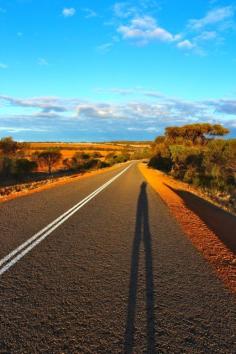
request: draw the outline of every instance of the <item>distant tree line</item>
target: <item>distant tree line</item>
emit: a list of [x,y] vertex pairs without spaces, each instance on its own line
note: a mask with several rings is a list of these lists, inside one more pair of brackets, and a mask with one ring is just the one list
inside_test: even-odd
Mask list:
[[87,152],[84,148],[74,153],[74,155],[70,158],[64,158],[60,147],[45,147],[39,151],[32,151],[29,143],[16,142],[12,137],[6,137],[1,139],[0,140],[0,179],[5,181],[12,178],[19,179],[26,179],[36,173],[39,169],[43,170],[46,169],[48,174],[50,175],[60,167],[61,172],[67,172],[78,173],[93,169],[97,169],[107,167],[119,163],[125,162],[133,158],[141,158],[147,155],[146,149],[139,149],[137,155],[129,150],[131,150],[129,146],[123,148],[122,151],[110,151],[107,155],[103,156],[100,151],[91,151]]
[[153,153],[149,163],[150,166],[171,174],[174,177],[197,186],[217,191],[234,194],[236,185],[236,139],[228,140],[220,138],[230,132],[220,124],[207,124],[193,124],[180,127],[167,127],[165,131],[165,135],[157,137],[153,144]]

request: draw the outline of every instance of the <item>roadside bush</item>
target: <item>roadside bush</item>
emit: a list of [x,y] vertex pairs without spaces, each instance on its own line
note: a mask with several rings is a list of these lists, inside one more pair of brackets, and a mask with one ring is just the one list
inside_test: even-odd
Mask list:
[[148,165],[151,167],[162,170],[162,171],[166,172],[170,172],[172,168],[173,162],[172,164],[171,153],[169,148],[166,144],[162,143],[159,143],[161,144],[157,144],[154,149],[154,156],[152,156],[150,160]]
[[0,176],[4,178],[11,176],[13,174],[14,166],[14,160],[11,158],[7,156],[1,156],[0,159]]
[[90,159],[85,162],[84,163],[82,168],[85,170],[87,170],[97,168],[98,162],[98,160],[96,159],[92,159],[94,158]]
[[14,175],[19,178],[25,177],[26,176],[30,174],[35,170],[37,169],[37,163],[34,161],[29,160],[24,158],[20,159],[15,160],[14,169]]
[[236,188],[236,140],[225,140],[211,137],[222,136],[229,131],[220,125],[212,125],[208,124],[199,124],[189,125],[182,127],[172,127],[166,128],[166,132],[165,137],[161,136],[156,138],[152,146],[153,154],[149,162],[149,166],[170,173],[174,177],[189,183],[216,191],[233,194]]
[[201,172],[202,161],[203,157],[202,156],[202,151],[198,147],[192,146],[192,147],[184,145],[171,145],[170,147],[172,163],[173,163],[171,173],[175,177],[187,181],[192,184],[193,178],[197,175],[198,177]]
[[203,165],[205,170],[205,174],[210,182],[211,188],[223,191],[229,190],[235,187],[236,158],[236,141],[217,140],[209,142],[207,151],[205,152],[203,160]]

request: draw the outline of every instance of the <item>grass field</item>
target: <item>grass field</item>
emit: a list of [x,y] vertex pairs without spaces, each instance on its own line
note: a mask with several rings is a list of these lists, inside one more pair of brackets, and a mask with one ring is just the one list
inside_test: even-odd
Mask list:
[[[60,148],[60,152],[62,153],[62,160],[55,166],[55,170],[63,168],[63,159],[71,159],[75,153],[79,152],[83,152],[92,155],[96,152],[100,153],[101,156],[99,157],[101,160],[105,160],[108,154],[113,153],[119,155],[125,152],[130,154],[131,156],[138,152],[140,152],[144,149],[150,147],[150,142],[127,142],[95,143],[81,143],[49,142],[31,142],[27,151],[27,157],[30,158],[33,153],[37,151],[40,152],[52,148]],[[41,166],[38,171],[42,172],[46,171],[46,168]]]

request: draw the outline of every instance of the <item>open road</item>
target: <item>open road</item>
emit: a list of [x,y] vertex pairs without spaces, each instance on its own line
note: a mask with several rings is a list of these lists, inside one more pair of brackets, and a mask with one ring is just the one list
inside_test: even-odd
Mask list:
[[208,264],[183,233],[166,206],[160,198],[146,183],[136,164],[132,162],[110,171],[0,204],[0,353],[53,353],[57,354],[84,353],[211,353],[235,353],[236,305],[233,297],[216,276]]

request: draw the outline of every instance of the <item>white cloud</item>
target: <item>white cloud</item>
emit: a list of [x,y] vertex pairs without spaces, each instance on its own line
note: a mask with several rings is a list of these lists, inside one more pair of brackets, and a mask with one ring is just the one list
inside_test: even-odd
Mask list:
[[224,7],[218,8],[212,10],[207,13],[205,17],[198,19],[193,19],[189,21],[189,27],[195,30],[198,30],[210,25],[212,25],[224,22],[226,20],[232,19],[234,15],[235,11],[233,7],[234,6],[228,6]]
[[[60,99],[52,97],[47,97],[25,98],[27,99],[20,98],[16,98],[9,96],[1,95],[0,97],[0,101],[2,104],[6,103],[11,106],[20,107],[24,107],[41,109],[43,113],[56,112],[65,112],[67,109],[64,101],[61,101]],[[76,104],[78,103],[77,101]]]
[[165,29],[157,25],[156,21],[153,17],[149,16],[145,16],[141,17],[137,17],[132,19],[128,25],[122,25],[118,27],[117,31],[121,34],[124,39],[132,39],[139,40],[143,41],[147,43],[153,40],[157,40],[165,42],[172,42],[177,40],[180,38],[179,35],[174,35]]
[[0,69],[7,69],[8,67],[8,65],[4,63],[0,63]]
[[[155,93],[158,91],[142,89],[143,96],[138,99],[116,103],[112,102],[105,102],[83,101],[78,98],[65,99],[54,97],[42,97],[20,98],[5,96],[0,96],[0,103],[4,110],[4,114],[0,114],[1,126],[10,127],[14,129],[17,121],[19,129],[31,128],[40,129],[50,129],[55,130],[55,125],[61,126],[61,131],[67,131],[71,129],[71,132],[86,130],[91,131],[91,125],[94,131],[105,132],[116,132],[119,137],[120,132],[131,131],[155,133],[156,129],[162,131],[163,127],[168,125],[185,124],[193,122],[218,122],[224,124],[229,127],[236,123],[236,100],[232,99],[231,100],[223,99],[203,101],[193,101],[170,97],[159,94],[151,97],[147,100],[146,94]],[[130,92],[135,92],[137,88],[131,89]],[[119,95],[119,89],[116,90]],[[11,113],[6,114],[7,111]]]
[[227,6],[223,7],[219,7],[211,10],[207,12],[205,16],[199,19],[193,19],[189,20],[185,32],[184,39],[176,45],[179,48],[192,50],[193,53],[199,55],[207,55],[211,47],[209,42],[211,41],[213,46],[215,47],[222,44],[224,40],[223,32],[230,28],[233,29],[233,19],[235,12],[235,8],[232,6]]
[[44,132],[48,131],[46,129],[36,128],[17,127],[4,126],[0,126],[0,131],[5,131],[10,133],[14,133],[29,132]]
[[215,112],[223,113],[228,115],[232,115],[236,117],[236,100],[232,100],[228,99],[229,100],[223,99],[218,99],[220,100],[215,100],[207,101],[206,104],[211,105],[217,111]]
[[62,15],[65,17],[70,17],[74,16],[76,12],[75,8],[64,8],[62,11]]
[[196,46],[189,40],[184,40],[180,42],[177,44],[177,46],[178,48],[183,49],[192,49]]

